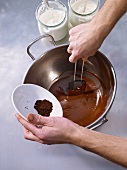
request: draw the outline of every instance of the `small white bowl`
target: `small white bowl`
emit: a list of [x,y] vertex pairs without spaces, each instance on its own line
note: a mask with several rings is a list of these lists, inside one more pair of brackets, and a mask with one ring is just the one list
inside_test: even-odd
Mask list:
[[51,113],[50,112],[50,116],[58,116],[62,117],[63,115],[63,111],[61,106],[59,102],[55,96],[47,90],[37,85],[29,84],[23,84],[17,87],[16,87],[12,93],[12,102],[16,110],[22,117],[26,119],[27,115],[30,113],[38,114],[36,110],[35,108],[34,110],[34,105],[37,100],[43,100],[45,99],[51,102],[53,106],[53,109]]

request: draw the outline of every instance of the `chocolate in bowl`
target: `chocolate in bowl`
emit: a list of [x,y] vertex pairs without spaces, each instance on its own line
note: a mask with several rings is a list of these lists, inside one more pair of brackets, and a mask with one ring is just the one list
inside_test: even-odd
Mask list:
[[[54,94],[59,101],[62,107],[63,111],[63,116],[82,126],[87,126],[99,118],[106,109],[107,105],[107,101],[108,99],[105,87],[103,83],[97,76],[87,71],[85,71],[83,78],[84,81],[85,79],[86,85],[85,93],[78,95],[76,95],[70,96],[63,93],[62,89],[65,88],[67,89],[68,83],[72,80],[73,76],[72,75],[66,76],[64,78],[64,74],[66,74],[66,72],[56,80],[55,81],[51,86],[49,89],[50,92]],[[77,73],[76,78],[78,79],[81,77]]]
[[[69,55],[67,51],[68,45],[62,45],[56,46],[52,49],[43,54],[42,54],[40,58],[36,60],[30,51],[31,46],[39,40],[47,36],[48,35],[43,35],[30,44],[27,48],[28,55],[34,60],[35,60],[31,65],[28,69],[24,78],[23,82],[24,84],[29,83],[38,85],[44,88],[49,90],[54,83],[60,78],[64,78],[60,76],[66,72],[71,71],[71,74],[67,75],[63,76],[66,77],[72,75],[73,77],[74,69],[74,64],[69,62],[69,58],[70,54]],[[97,51],[97,53],[93,56],[89,57],[90,65],[89,62],[85,62],[84,66],[84,70],[86,70],[91,73],[88,77],[93,74],[94,79],[97,79],[93,81],[101,84],[103,90],[102,91],[100,90],[103,97],[103,99],[105,95],[108,98],[104,100],[106,101],[107,99],[107,105],[105,101],[106,109],[104,106],[104,111],[103,111],[96,115],[96,120],[92,118],[90,118],[94,116],[94,112],[93,114],[89,114],[89,119],[91,120],[86,123],[87,124],[88,124],[86,127],[92,129],[94,129],[99,126],[103,124],[107,121],[107,117],[106,117],[109,112],[114,100],[116,92],[116,87],[117,83],[115,71],[111,63],[107,57],[103,54],[101,52]],[[80,74],[82,69],[82,60],[78,60],[78,62],[77,73]],[[86,72],[84,75],[85,76]],[[91,123],[89,124],[90,121]]]
[[51,113],[53,109],[53,105],[49,100],[43,99],[45,100],[36,100],[35,105],[34,103],[34,107],[37,111],[39,115],[44,116],[50,116],[50,112]]

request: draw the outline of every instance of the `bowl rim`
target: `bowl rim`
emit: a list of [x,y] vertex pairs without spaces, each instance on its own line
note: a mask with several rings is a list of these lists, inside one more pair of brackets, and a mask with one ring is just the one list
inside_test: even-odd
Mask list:
[[[18,88],[22,87],[23,86],[28,86],[26,87],[33,86],[34,86],[41,89],[42,88],[45,92],[50,94],[55,100],[59,105],[60,111],[60,115],[57,116],[62,117],[63,117],[63,112],[62,107],[60,103],[56,97],[49,91],[43,87],[39,86],[39,85],[27,83],[28,84],[21,84],[15,87],[15,88],[12,92],[11,98],[12,102],[13,105],[15,109],[20,115],[22,117],[26,120],[28,119],[24,116],[23,117],[23,113],[22,115],[19,110],[17,108],[14,101],[14,94]],[[51,115],[52,118],[54,115]]]
[[[106,109],[100,117],[98,118],[93,122],[87,126],[84,126],[87,128],[94,129],[94,125],[95,126],[97,127],[97,123],[99,127],[99,123],[104,117],[105,119],[114,101],[116,95],[117,87],[117,79],[116,75],[115,70],[112,64],[109,60],[103,53],[98,50],[96,53],[96,54],[100,55],[104,58],[105,58],[108,63],[110,68],[111,68],[114,85],[111,99]],[[59,48],[65,47],[67,48],[69,44],[67,43],[65,44],[53,46],[54,47],[50,49],[41,55],[42,56],[32,62],[31,64],[26,71],[26,73],[24,75],[23,80],[23,84],[25,80],[25,78],[29,70],[35,62],[36,62],[43,57],[43,56],[52,51]]]

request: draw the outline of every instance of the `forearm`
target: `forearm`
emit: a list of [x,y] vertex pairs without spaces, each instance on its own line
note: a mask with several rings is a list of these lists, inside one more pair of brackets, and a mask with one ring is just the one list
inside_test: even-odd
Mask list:
[[127,152],[126,154],[127,148],[127,139],[125,138],[109,135],[101,133],[91,130],[81,127],[79,127],[75,136],[74,137],[73,136],[72,143],[89,151],[99,155],[111,161],[121,165],[125,167],[127,167]]
[[104,4],[100,10],[96,15],[91,22],[97,26],[98,26],[99,31],[100,29],[100,33],[101,35],[103,40],[105,39],[115,25],[120,18],[124,15],[127,10],[127,0],[106,0]]

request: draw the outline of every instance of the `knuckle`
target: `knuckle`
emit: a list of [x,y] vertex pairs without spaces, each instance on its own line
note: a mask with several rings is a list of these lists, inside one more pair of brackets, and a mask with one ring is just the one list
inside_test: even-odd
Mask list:
[[41,140],[45,140],[46,136],[46,131],[45,127],[41,127],[43,128],[39,130],[36,134],[37,137]]
[[51,121],[50,119],[52,125],[56,124],[57,120],[57,118],[53,117],[51,117]]
[[77,58],[79,55],[79,51],[77,49],[74,53],[74,58]]
[[28,139],[28,137],[26,133],[24,135],[25,140],[26,139]]
[[72,31],[73,33],[72,28],[69,32],[69,35],[72,35]]
[[43,134],[40,132],[38,132],[37,135],[38,138],[42,140],[43,140]]
[[67,51],[70,55],[72,52],[72,50],[71,49],[67,49]]
[[69,42],[71,42],[71,36],[69,39]]
[[69,38],[69,42],[71,43],[75,41],[75,38],[71,36]]
[[74,28],[70,29],[69,34],[69,35],[73,35],[75,33],[75,29]]
[[68,47],[67,52],[70,53],[70,49]]
[[74,42],[70,42],[69,46],[72,47],[73,47],[74,44],[72,43]]

